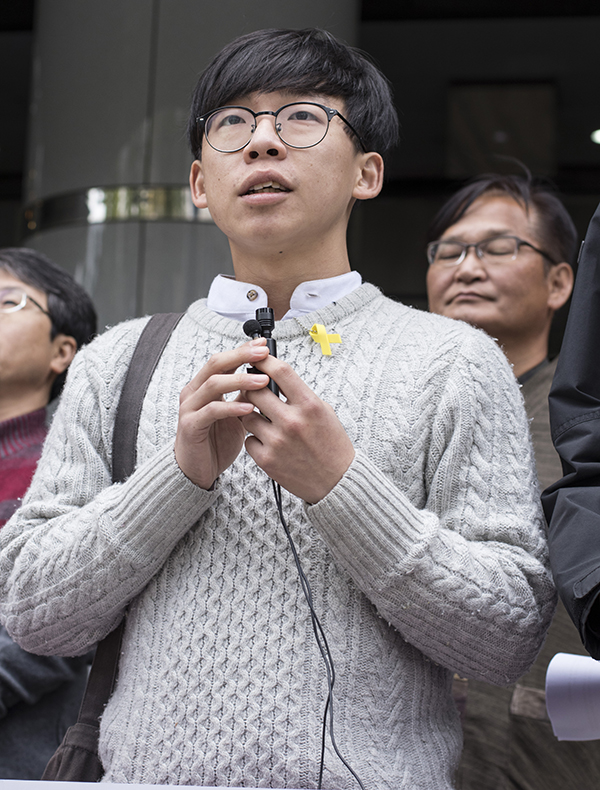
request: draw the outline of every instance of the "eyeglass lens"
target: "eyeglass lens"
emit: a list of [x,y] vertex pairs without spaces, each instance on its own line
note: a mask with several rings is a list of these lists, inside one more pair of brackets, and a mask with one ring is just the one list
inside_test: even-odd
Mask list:
[[430,264],[453,265],[466,256],[468,247],[475,247],[478,257],[490,261],[502,262],[516,258],[519,246],[518,240],[513,237],[499,237],[480,241],[477,245],[469,245],[459,242],[446,241],[438,242],[431,246],[429,252]]
[[14,288],[0,289],[0,312],[5,313],[15,312],[21,309],[25,306],[27,299],[27,294],[20,289]]
[[[326,135],[329,122],[327,112],[318,105],[298,103],[286,106],[277,112],[275,120],[277,134],[284,143],[294,148],[307,148],[318,144]],[[256,127],[257,120],[249,110],[239,107],[230,107],[216,112],[207,119],[205,134],[211,146],[223,152],[231,152],[241,149],[249,142]]]

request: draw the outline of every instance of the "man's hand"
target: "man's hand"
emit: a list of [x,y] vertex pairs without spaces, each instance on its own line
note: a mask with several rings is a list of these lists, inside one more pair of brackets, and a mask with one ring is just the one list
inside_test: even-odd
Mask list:
[[200,488],[209,489],[220,474],[234,462],[243,446],[245,431],[239,418],[253,411],[253,407],[248,399],[224,400],[224,394],[242,390],[248,393],[265,387],[268,383],[268,376],[234,372],[244,364],[254,365],[268,356],[268,350],[262,337],[245,344],[234,350],[213,355],[195,377],[183,389],[180,396],[179,418],[175,443],[175,457],[182,472]]
[[257,364],[258,368],[268,374],[278,385],[282,394],[287,398],[285,403],[267,389],[245,391],[242,396],[260,410],[261,414],[254,412],[240,418],[244,427],[251,435],[246,440],[246,449],[258,465],[273,479],[293,494],[313,505],[329,493],[345,473],[354,458],[354,447],[331,406],[320,399],[302,380],[288,364],[271,355]]

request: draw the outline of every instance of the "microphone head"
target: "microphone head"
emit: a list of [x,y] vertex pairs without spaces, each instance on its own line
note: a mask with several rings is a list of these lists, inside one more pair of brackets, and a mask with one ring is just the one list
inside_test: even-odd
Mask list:
[[246,335],[253,338],[260,337],[262,333],[261,326],[257,319],[248,319],[243,325],[243,330]]
[[[258,308],[256,311],[256,318],[260,325],[262,330],[273,330],[275,323],[274,316],[274,312],[272,308],[267,307],[265,308]],[[270,336],[269,334],[264,336]]]

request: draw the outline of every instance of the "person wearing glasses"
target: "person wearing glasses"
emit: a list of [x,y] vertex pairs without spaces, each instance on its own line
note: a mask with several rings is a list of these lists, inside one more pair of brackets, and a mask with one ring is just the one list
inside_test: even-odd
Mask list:
[[[134,347],[147,317],[113,327],[76,358],[36,476],[22,508],[0,534],[0,614],[24,647],[79,653],[114,629],[127,609],[118,682],[101,720],[100,749],[107,782],[218,786],[450,790],[461,746],[460,721],[450,692],[453,672],[506,684],[530,668],[555,606],[531,448],[520,440],[528,425],[516,382],[502,353],[489,338],[467,326],[397,304],[351,271],[345,239],[354,202],[375,198],[382,186],[384,156],[397,138],[397,119],[387,81],[363,54],[319,30],[261,30],[234,40],[216,56],[199,79],[190,111],[191,194],[196,207],[206,208],[229,239],[236,279],[219,277],[207,298],[193,302],[171,335],[148,388],[141,414],[136,469],[124,483],[112,486],[108,469],[116,404]],[[303,589],[306,580],[335,665],[335,687],[323,733],[327,681]],[[267,305],[274,311],[278,358],[268,354],[265,337],[246,340],[242,324]],[[280,503],[305,575],[301,579],[277,511]],[[272,481],[282,486],[281,502],[273,498]],[[271,377],[284,397],[267,388]]]
[[[562,476],[560,460],[552,445],[548,409],[548,395],[558,359],[548,359],[548,339],[553,315],[569,298],[574,280],[571,264],[576,256],[577,234],[568,212],[550,187],[527,176],[490,174],[476,178],[453,195],[439,211],[429,229],[427,289],[430,311],[467,322],[493,336],[506,355],[521,386],[528,413],[540,487],[545,488]],[[548,663],[557,652],[586,653],[563,605],[560,602],[543,648],[533,667],[517,684],[502,689],[477,680],[455,682],[455,696],[463,712],[465,743],[458,776],[460,790],[500,790],[510,786],[542,790],[576,787],[592,790],[600,785],[600,750],[597,743],[557,742],[545,709],[545,676]],[[521,441],[529,442],[525,433]]]
[[[42,254],[26,248],[2,248],[0,252],[0,528],[16,510],[31,481],[47,431],[48,404],[59,395],[68,368],[78,347],[91,340],[96,328],[96,315],[89,297],[70,275]],[[0,779],[39,779],[48,760],[60,742],[65,731],[76,719],[87,676],[87,659],[45,657],[27,653],[11,640],[4,628],[0,626]]]

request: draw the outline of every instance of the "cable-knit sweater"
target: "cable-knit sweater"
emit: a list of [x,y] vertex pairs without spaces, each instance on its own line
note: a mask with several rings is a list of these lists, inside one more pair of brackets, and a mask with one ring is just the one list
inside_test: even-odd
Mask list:
[[[146,318],[115,326],[76,357],[37,472],[23,507],[0,533],[1,618],[14,638],[29,651],[79,654],[115,627],[129,604],[118,684],[102,718],[100,750],[108,781],[241,787],[316,787],[326,683],[306,604],[266,476],[243,450],[210,491],[198,489],[179,470],[173,454],[180,391],[213,353],[231,348],[245,340],[239,323],[210,312],[202,299],[192,304],[167,345],[145,397],[137,444],[137,469],[125,483],[111,486],[112,426],[126,370]],[[339,747],[368,790],[450,789],[461,743],[460,726],[450,692],[452,672],[507,684],[529,669],[555,606],[527,425],[520,392],[502,353],[486,335],[464,324],[413,310],[384,297],[367,283],[332,306],[275,325],[279,354],[336,412],[356,448],[356,457],[337,487],[312,507],[284,492],[284,507],[336,665],[335,729]],[[356,788],[356,783],[328,747],[323,788]],[[316,321],[342,338],[325,357],[308,332]]]

